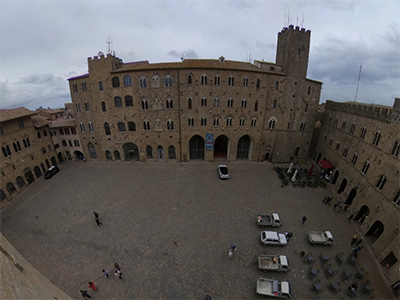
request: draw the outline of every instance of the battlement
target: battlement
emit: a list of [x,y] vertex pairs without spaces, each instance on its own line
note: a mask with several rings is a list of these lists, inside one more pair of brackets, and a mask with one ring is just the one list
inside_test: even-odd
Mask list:
[[284,27],[278,34],[279,35],[283,33],[296,32],[301,32],[306,34],[310,36],[311,32],[310,30],[306,30],[305,28],[301,28],[301,30],[299,26],[294,27],[294,25],[289,25],[288,27]]
[[[344,102],[346,103],[335,102],[331,100],[326,101],[325,109],[340,111],[357,115],[388,122],[400,122],[400,114],[398,110],[394,109],[395,105],[392,107],[388,106],[372,104],[361,103],[353,102]],[[400,100],[400,99],[396,97],[395,104]]]
[[96,68],[104,67],[108,69],[109,69],[109,71],[118,69],[119,68],[123,65],[122,59],[119,58],[111,54],[107,54],[107,56],[106,56],[101,52],[100,51],[98,56],[90,57],[88,57],[88,63],[89,73]]

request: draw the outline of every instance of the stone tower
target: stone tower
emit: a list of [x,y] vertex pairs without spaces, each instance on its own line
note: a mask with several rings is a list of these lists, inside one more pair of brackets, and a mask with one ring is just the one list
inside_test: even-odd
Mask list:
[[288,28],[284,28],[278,35],[277,49],[276,58],[276,64],[283,66],[283,72],[290,76],[306,78],[307,74],[308,63],[309,55],[310,39],[311,31],[303,28],[301,29],[297,26],[290,25]]

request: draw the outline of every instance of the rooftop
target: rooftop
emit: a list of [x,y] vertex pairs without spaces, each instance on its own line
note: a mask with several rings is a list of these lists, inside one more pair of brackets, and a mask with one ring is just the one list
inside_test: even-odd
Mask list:
[[7,109],[0,109],[0,122],[3,122],[15,119],[33,115],[38,114],[34,111],[32,111],[24,107],[17,107],[19,108]]

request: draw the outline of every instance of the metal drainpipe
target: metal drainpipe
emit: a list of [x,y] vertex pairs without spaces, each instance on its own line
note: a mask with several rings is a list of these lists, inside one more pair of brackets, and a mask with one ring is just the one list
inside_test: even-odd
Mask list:
[[178,68],[178,105],[179,123],[179,142],[180,162],[182,162],[182,151],[181,134],[181,111],[180,106],[181,102],[180,95],[180,68]]

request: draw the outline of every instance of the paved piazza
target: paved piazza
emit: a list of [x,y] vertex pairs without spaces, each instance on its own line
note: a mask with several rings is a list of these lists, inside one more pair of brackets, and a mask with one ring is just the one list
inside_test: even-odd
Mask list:
[[[339,252],[344,252],[347,257],[351,251],[350,240],[358,231],[359,223],[348,221],[346,212],[336,212],[330,207],[322,204],[324,195],[334,195],[332,186],[321,188],[282,186],[272,164],[240,161],[227,164],[231,173],[231,179],[223,181],[218,178],[217,170],[218,162],[211,163],[196,161],[188,163],[88,162],[77,161],[60,164],[60,172],[49,180],[39,179],[1,211],[1,231],[8,240],[36,269],[73,298],[82,299],[78,291],[87,287],[88,280],[95,280],[98,290],[89,292],[93,299],[203,299],[207,293],[214,299],[264,299],[255,294],[257,277],[290,280],[293,299],[331,299],[348,298],[347,288],[356,281],[358,285],[357,299],[390,299],[394,297],[365,240],[354,267],[346,262],[339,265],[333,257]],[[280,232],[293,231],[293,237],[285,247],[263,247],[260,242],[260,230],[256,224],[257,213],[279,212],[283,223]],[[287,254],[291,268],[287,274],[261,272],[257,268],[257,256],[263,254]],[[307,230],[331,230],[336,242],[332,247],[310,246],[307,237]],[[300,255],[301,251],[312,253],[317,262],[308,265]],[[114,278],[114,262],[119,262],[124,280]],[[334,295],[327,285],[336,281],[340,283],[340,290]],[[227,257],[229,247],[232,242],[238,245],[233,259]],[[365,280],[369,280],[373,291],[370,295],[362,291]],[[323,290],[320,294],[310,289],[317,278]],[[313,280],[308,277],[310,266],[321,271]],[[341,274],[346,268],[352,276],[347,282],[342,280]],[[93,210],[100,214],[102,227],[96,226]],[[325,273],[328,263],[336,273],[329,279]],[[325,264],[318,258],[322,252],[332,259]],[[354,276],[359,268],[364,268],[364,280]],[[109,270],[110,278],[102,278],[102,268]],[[305,224],[301,224],[302,215],[309,217]]]

